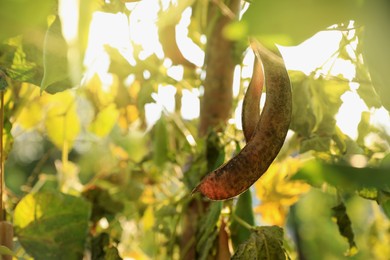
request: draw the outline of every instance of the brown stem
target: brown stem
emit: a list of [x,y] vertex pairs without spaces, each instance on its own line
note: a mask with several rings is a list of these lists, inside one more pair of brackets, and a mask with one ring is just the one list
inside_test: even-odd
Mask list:
[[[223,33],[223,28],[232,21],[232,19],[219,13],[219,15],[210,33],[206,49],[206,58],[205,62],[206,70],[206,77],[204,83],[204,94],[201,105],[199,135],[203,136],[212,128],[218,131],[222,131],[224,125],[225,125],[231,114],[232,106],[232,88],[234,69],[235,65],[233,57],[233,42],[224,38]],[[227,4],[232,13],[237,15],[240,8],[240,0],[231,0]]]
[[[235,65],[233,57],[233,47],[234,43],[224,38],[222,32],[224,27],[233,20],[231,16],[226,16],[219,8],[219,6],[213,5],[211,8],[214,15],[212,19],[216,19],[212,27],[209,34],[206,50],[206,58],[205,62],[206,72],[206,77],[204,83],[204,94],[201,105],[199,131],[199,136],[204,137],[211,128],[217,131],[222,131],[231,114],[232,108],[232,89],[234,69]],[[181,242],[181,247],[184,248],[188,241],[192,241],[196,234],[199,223],[198,222],[199,217],[206,212],[210,202],[198,199],[201,197],[195,197],[190,202],[183,220],[183,231]],[[240,8],[240,0],[227,0],[224,4],[237,18]],[[181,255],[181,259],[196,259],[196,240],[193,245]]]
[[4,196],[4,187],[5,189],[4,180],[4,164],[3,143],[3,139],[4,119],[4,91],[0,91],[0,133],[1,131],[0,140],[0,200],[1,198],[0,207],[0,221],[6,220],[5,219]]

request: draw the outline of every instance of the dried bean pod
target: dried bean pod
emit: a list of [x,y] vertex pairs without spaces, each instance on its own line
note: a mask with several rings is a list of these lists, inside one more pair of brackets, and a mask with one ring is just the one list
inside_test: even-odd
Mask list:
[[282,60],[271,53],[257,42],[252,41],[251,45],[258,59],[261,59],[263,64],[267,93],[265,105],[256,126],[254,134],[244,148],[235,156],[230,160],[212,172],[205,176],[201,182],[193,191],[193,193],[198,191],[210,199],[215,200],[225,200],[237,196],[246,190],[264,174],[279,152],[284,142],[291,121],[292,105],[292,99],[291,86],[288,74],[284,64]]
[[246,142],[250,142],[249,141],[255,131],[255,129],[260,118],[260,108],[259,106],[263,88],[264,84],[264,77],[262,65],[261,61],[255,55],[255,58],[252,77],[244,97],[243,103],[242,114],[242,125],[245,138]]

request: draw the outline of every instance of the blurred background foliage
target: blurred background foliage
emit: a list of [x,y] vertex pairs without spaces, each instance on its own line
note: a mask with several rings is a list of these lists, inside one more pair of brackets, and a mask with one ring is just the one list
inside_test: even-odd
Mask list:
[[[228,1],[91,0],[85,1],[0,1],[0,87],[4,95],[4,117],[3,142],[4,146],[7,219],[15,224],[15,250],[17,258],[56,259],[81,259],[83,255],[95,259],[178,259],[194,246],[199,259],[223,259],[221,252],[245,260],[253,246],[263,244],[263,236],[282,247],[292,259],[388,259],[390,238],[390,131],[389,54],[386,49],[390,40],[390,6],[385,0],[369,1],[354,0],[332,1],[242,1],[240,17],[223,28],[223,37],[236,43],[230,53],[235,59],[232,112],[223,132],[210,132],[206,137],[199,134],[199,111],[202,104],[207,58],[204,53],[219,16],[234,17]],[[193,239],[183,242],[181,236],[189,226],[183,218],[190,210],[192,201],[203,201],[198,195],[191,196],[191,192],[202,176],[231,157],[245,144],[240,119],[242,99],[251,77],[254,56],[248,47],[247,36],[255,37],[270,49],[279,46],[291,77],[293,94],[293,118],[284,147],[265,175],[249,190],[235,199],[223,202],[211,202],[207,211],[201,216]],[[283,228],[284,232],[276,228],[255,227],[274,225]],[[220,243],[228,245],[224,250]]]

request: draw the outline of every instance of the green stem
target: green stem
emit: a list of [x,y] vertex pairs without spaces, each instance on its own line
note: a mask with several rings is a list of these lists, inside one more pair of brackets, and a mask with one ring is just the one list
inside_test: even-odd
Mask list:
[[232,215],[233,219],[237,221],[237,223],[238,223],[244,227],[249,230],[253,230],[254,228],[254,227],[241,218],[235,214],[233,213]]

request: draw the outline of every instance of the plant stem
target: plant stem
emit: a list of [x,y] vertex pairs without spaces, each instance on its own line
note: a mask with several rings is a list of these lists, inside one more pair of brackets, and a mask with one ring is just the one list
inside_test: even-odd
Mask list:
[[254,228],[254,227],[241,218],[235,214],[233,212],[232,216],[238,223],[244,227],[249,230],[253,230]]
[[5,219],[4,198],[4,190],[5,186],[4,181],[4,162],[3,143],[3,139],[4,119],[4,91],[0,91],[0,129],[1,133],[0,142],[0,200],[1,198],[0,207],[0,221],[6,220]]

